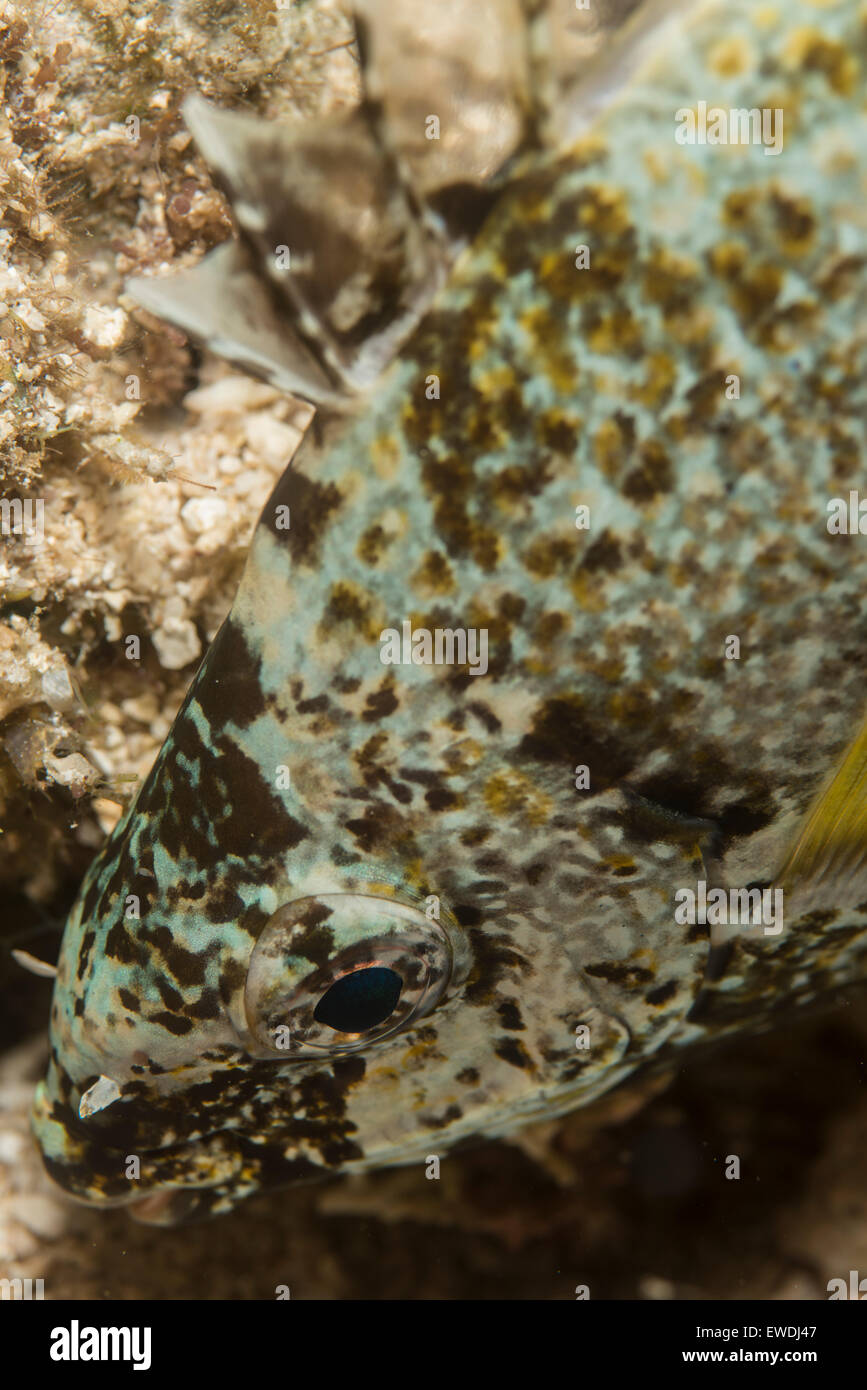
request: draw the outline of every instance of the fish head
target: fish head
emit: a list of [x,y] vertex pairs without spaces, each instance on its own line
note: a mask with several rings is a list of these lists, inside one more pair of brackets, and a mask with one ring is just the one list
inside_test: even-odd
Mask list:
[[[372,766],[355,756],[371,739],[353,720],[334,736],[329,757],[314,756],[298,730],[264,707],[248,721],[240,692],[263,673],[231,617],[215,641],[156,766],[86,882],[64,934],[52,1011],[52,1060],[33,1117],[48,1172],[68,1194],[95,1205],[128,1205],[139,1219],[167,1224],[226,1211],[251,1193],[344,1172],[424,1161],[474,1137],[494,1136],[574,1108],[631,1073],[680,1024],[702,981],[708,947],[706,929],[673,921],[671,884],[701,871],[704,825],[662,815],[618,787],[601,791],[576,810],[575,779],[556,766],[504,764],[501,745],[419,720],[455,691],[416,667],[405,672],[408,689],[390,718],[412,715],[389,802],[368,795]],[[218,757],[202,735],[210,718],[220,727]],[[279,729],[280,763],[268,757]],[[294,774],[280,785],[284,757]]]

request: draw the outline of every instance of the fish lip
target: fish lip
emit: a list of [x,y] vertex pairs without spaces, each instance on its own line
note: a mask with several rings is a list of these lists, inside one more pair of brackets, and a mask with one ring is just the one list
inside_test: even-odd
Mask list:
[[[110,1167],[119,1175],[123,1173],[125,1159],[132,1152],[158,1169],[161,1159],[177,1159],[218,1134],[218,1130],[163,1146],[136,1146],[127,1141],[121,1144],[103,1142],[98,1130],[90,1129],[87,1121],[81,1121],[72,1108],[61,1117],[43,1112],[38,1099],[30,1121],[44,1170],[53,1187],[65,1197],[78,1205],[100,1210],[141,1207],[141,1219],[151,1224],[174,1224],[184,1217],[173,1212],[170,1220],[161,1219],[160,1207],[166,1207],[168,1195],[159,1203],[155,1200],[159,1194],[177,1194],[173,1207],[182,1205],[182,1193],[198,1194],[208,1189],[208,1185],[200,1180],[190,1184],[160,1182],[158,1175],[145,1192],[135,1190],[136,1184],[131,1182],[125,1191],[119,1191],[113,1180],[108,1186],[115,1189],[101,1192],[98,1181],[91,1181],[87,1175],[95,1171],[104,1175]],[[54,1143],[42,1128],[46,1123],[54,1132]],[[217,1187],[221,1181],[217,1177],[212,1185]]]
[[135,1220],[143,1224],[152,1225],[162,1225],[167,1224],[164,1218],[176,1193],[184,1189],[163,1188],[138,1198],[127,1204],[130,1216]]
[[202,1182],[186,1184],[156,1183],[145,1193],[132,1192],[121,1195],[77,1190],[65,1181],[68,1171],[56,1164],[48,1165],[43,1155],[43,1167],[51,1186],[65,1198],[80,1207],[86,1207],[96,1211],[107,1211],[113,1209],[126,1209],[131,1217],[142,1224],[172,1226],[189,1219],[200,1202],[201,1197],[220,1185],[219,1179],[210,1185]]
[[201,1195],[210,1189],[199,1186],[163,1186],[135,1199],[127,1205],[128,1215],[139,1224],[154,1226],[171,1227],[193,1218],[198,1211],[200,1215],[208,1215],[207,1207],[202,1211]]
[[86,1195],[73,1189],[62,1182],[55,1173],[46,1169],[46,1175],[53,1188],[69,1201],[79,1206],[101,1211],[118,1208],[128,1207],[143,1199],[133,1195],[118,1197],[112,1197],[105,1195]]
[[142,1224],[160,1226],[174,1226],[189,1218],[199,1203],[200,1194],[209,1190],[201,1184],[185,1186],[157,1185],[147,1193],[113,1197],[106,1195],[85,1195],[65,1187],[55,1174],[49,1171],[47,1176],[53,1188],[78,1206],[101,1212],[113,1209],[125,1209],[133,1219]]

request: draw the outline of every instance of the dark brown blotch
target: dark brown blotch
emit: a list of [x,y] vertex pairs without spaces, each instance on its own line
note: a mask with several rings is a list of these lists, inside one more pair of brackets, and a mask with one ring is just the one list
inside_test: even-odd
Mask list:
[[[331,522],[334,513],[342,504],[342,494],[333,483],[319,483],[290,466],[283,474],[263,511],[260,524],[264,524],[280,544],[288,547],[293,563],[311,565],[317,561],[321,541]],[[277,529],[277,508],[281,506],[288,506],[290,510],[290,529]]]

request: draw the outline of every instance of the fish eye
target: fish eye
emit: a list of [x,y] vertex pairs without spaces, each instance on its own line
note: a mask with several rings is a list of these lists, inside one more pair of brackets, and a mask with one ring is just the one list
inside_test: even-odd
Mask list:
[[418,906],[373,893],[333,893],[297,899],[280,907],[266,924],[251,957],[245,989],[245,1010],[254,1054],[287,1060],[300,1056],[337,1055],[366,1047],[405,1029],[430,1012],[466,977],[470,957],[461,928],[437,898],[429,914]]
[[384,1021],[392,1014],[401,994],[403,983],[400,974],[386,967],[370,966],[353,971],[337,980],[320,999],[314,1011],[314,1019],[338,1032],[357,1033],[365,1031]]

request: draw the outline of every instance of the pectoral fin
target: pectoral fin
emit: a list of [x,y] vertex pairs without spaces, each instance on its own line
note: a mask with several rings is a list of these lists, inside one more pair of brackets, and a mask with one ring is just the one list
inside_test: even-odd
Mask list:
[[867,898],[867,723],[866,719],[837,769],[817,799],[800,834],[776,881],[784,890],[787,918],[791,921],[816,907],[852,905]]

